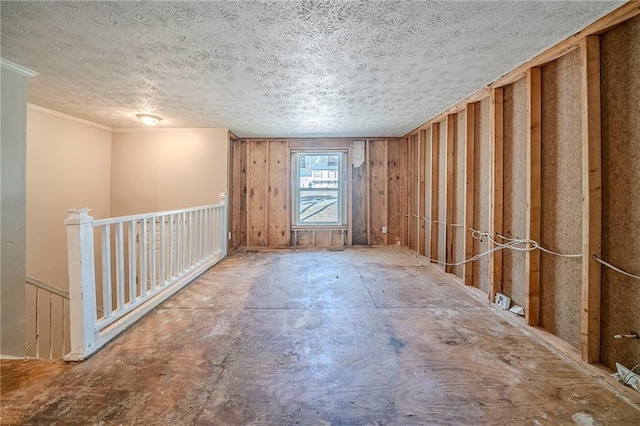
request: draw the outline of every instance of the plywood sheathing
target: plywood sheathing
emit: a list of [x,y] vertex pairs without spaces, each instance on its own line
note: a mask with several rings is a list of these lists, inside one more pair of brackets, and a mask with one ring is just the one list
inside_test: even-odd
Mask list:
[[[542,68],[542,112],[541,227],[541,245],[556,252],[571,254],[582,253],[582,183],[580,78],[580,57],[578,51],[573,51]],[[580,348],[581,294],[581,259],[563,258],[541,252],[541,325],[576,348]]]
[[247,182],[247,246],[267,246],[267,214],[267,197],[268,185],[267,181],[268,171],[267,166],[268,142],[260,140],[249,140],[247,148],[247,167],[248,171]]
[[[504,90],[504,184],[503,188],[504,202],[503,230],[505,236],[513,238],[526,238],[526,216],[527,196],[526,192],[527,170],[527,84],[526,79],[521,79],[511,85],[506,86]],[[503,255],[503,277],[502,292],[511,298],[514,303],[524,307],[526,287],[524,278],[526,274],[525,267],[525,253],[520,251],[504,250]]]
[[287,140],[275,140],[269,142],[269,149],[268,180],[269,184],[268,193],[268,209],[267,213],[268,227],[268,245],[272,247],[285,247],[290,245],[290,220],[289,199],[290,177],[289,170],[290,158]]
[[[475,111],[475,142],[474,153],[475,157],[474,178],[475,185],[474,198],[474,217],[473,228],[482,232],[488,232],[491,218],[491,139],[490,110],[491,106],[489,98],[486,98],[476,104]],[[473,262],[473,285],[489,294],[489,258],[485,256]],[[474,255],[488,251],[492,247],[485,237],[482,241],[474,239]]]
[[2,422],[8,424],[168,424],[172,425],[223,424],[315,425],[320,424],[555,424],[640,424],[640,412],[624,399],[625,388],[613,392],[600,377],[553,351],[445,277],[425,260],[404,249],[384,248],[374,250],[353,248],[341,253],[280,250],[247,254],[237,251],[146,317],[107,347],[84,363],[67,365],[38,360],[1,362]]
[[231,169],[230,196],[232,200],[230,218],[231,216],[232,247],[237,247],[246,245],[247,218],[246,214],[247,194],[247,144],[246,140],[232,140],[232,146],[231,159],[232,165]]
[[[602,258],[631,273],[640,275],[640,79],[640,17],[636,17],[600,37],[602,123]],[[602,271],[601,362],[613,368],[617,361],[631,368],[640,362],[640,341],[629,339],[614,339],[613,335],[635,331],[640,332],[640,282],[603,267]]]

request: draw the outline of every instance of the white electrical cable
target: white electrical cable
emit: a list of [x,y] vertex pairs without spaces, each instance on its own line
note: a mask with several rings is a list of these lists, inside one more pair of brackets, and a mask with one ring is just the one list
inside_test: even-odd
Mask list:
[[602,264],[620,273],[630,277],[633,278],[640,280],[640,276],[635,275],[627,272],[601,259],[600,259],[595,255],[593,255],[593,259]]

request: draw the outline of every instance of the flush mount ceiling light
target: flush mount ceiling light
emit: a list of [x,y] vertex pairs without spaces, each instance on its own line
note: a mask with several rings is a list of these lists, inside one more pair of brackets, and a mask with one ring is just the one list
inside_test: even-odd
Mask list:
[[154,115],[146,114],[137,114],[137,116],[143,124],[147,125],[148,126],[152,126],[157,125],[163,119],[159,117]]

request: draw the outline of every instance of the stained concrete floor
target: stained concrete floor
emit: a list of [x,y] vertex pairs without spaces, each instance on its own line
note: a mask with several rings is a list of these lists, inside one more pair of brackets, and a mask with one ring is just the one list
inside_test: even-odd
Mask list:
[[2,362],[2,424],[264,425],[483,424],[589,425],[640,424],[640,411],[571,361],[567,360],[499,315],[494,309],[405,249],[354,249],[343,252],[281,251],[233,254],[88,360],[79,364],[43,361]]

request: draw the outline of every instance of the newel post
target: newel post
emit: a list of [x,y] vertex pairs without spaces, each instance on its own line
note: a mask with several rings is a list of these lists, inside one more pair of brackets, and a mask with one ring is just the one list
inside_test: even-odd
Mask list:
[[64,359],[72,361],[81,360],[87,355],[93,352],[96,345],[96,336],[95,325],[97,320],[96,307],[94,250],[92,218],[88,213],[91,209],[85,208],[66,211],[69,215],[65,221],[67,229],[68,271],[69,285],[70,307],[71,352]]
[[221,192],[219,197],[220,203],[223,207],[223,214],[221,230],[221,252],[224,258],[227,256],[228,242],[228,211],[227,196],[225,192]]

